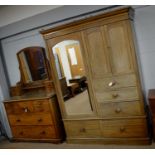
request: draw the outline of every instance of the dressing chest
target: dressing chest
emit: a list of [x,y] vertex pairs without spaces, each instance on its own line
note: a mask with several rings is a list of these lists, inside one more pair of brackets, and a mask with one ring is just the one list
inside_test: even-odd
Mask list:
[[58,143],[63,141],[65,137],[64,131],[63,124],[60,111],[52,80],[50,75],[50,71],[46,57],[44,48],[40,47],[30,47],[24,49],[17,53],[17,57],[19,62],[19,66],[21,75],[21,81],[14,86],[10,87],[10,93],[11,97],[5,100],[4,103],[8,119],[12,133],[12,140],[17,141],[34,141],[49,142]]

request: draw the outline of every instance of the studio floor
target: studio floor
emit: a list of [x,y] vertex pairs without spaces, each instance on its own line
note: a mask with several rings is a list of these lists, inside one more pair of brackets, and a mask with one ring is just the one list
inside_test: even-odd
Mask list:
[[105,145],[91,144],[67,144],[66,142],[59,144],[45,143],[23,142],[11,142],[4,138],[0,140],[0,149],[155,149],[155,143],[153,143],[150,145]]

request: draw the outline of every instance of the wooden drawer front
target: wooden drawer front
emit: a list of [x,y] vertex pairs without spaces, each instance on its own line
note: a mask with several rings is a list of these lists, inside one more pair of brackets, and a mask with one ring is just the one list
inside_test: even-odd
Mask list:
[[23,101],[17,102],[7,103],[5,104],[6,110],[8,114],[21,114],[26,113],[30,114],[28,113],[41,112],[49,112],[50,109],[49,108],[48,100],[36,100],[32,101]]
[[47,99],[45,100],[39,100],[33,101],[33,104],[34,112],[49,112],[50,111],[49,104],[49,100]]
[[99,122],[97,121],[68,121],[66,122],[65,123],[65,128],[68,130],[66,130],[68,137],[77,138],[84,138],[95,137],[93,138],[101,136]]
[[30,138],[35,139],[41,139],[56,138],[56,135],[54,126],[13,126],[12,129],[13,137],[16,138],[25,138],[32,139]]
[[53,125],[53,122],[50,114],[35,114],[31,115],[32,114],[28,115],[10,115],[8,116],[10,124],[13,125]]
[[146,120],[144,119],[126,119],[122,120],[111,120],[103,121],[101,122],[102,130],[102,136],[105,137],[117,138],[121,137],[119,138],[128,137],[146,137],[147,135],[147,129]]
[[133,74],[128,74],[130,75],[125,75],[121,76],[113,77],[108,78],[100,79],[95,80],[94,85],[95,91],[111,90],[122,88],[127,87],[131,87],[136,86],[136,76]]
[[112,102],[127,101],[138,100],[139,96],[138,97],[138,92],[136,87],[128,87],[130,88],[120,89],[122,90],[110,91],[100,92],[96,92],[96,96],[97,100],[99,103],[106,102]]
[[13,102],[5,103],[5,107],[7,112],[7,114],[17,114],[28,113],[32,113],[34,111],[32,101],[21,101],[19,102]]
[[102,116],[107,117],[105,116],[109,117],[113,117],[126,116],[140,115],[143,115],[144,113],[144,109],[141,108],[141,104],[140,101],[135,101],[131,102],[126,102],[110,103],[100,103],[100,109]]

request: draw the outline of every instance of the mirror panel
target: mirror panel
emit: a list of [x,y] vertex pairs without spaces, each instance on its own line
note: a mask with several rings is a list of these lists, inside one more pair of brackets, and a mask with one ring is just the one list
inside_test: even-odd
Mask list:
[[20,65],[21,74],[23,83],[29,83],[35,81],[48,79],[48,70],[47,66],[48,61],[47,61],[44,48],[40,47],[29,47],[31,48],[26,48],[22,50],[17,54]]
[[76,40],[66,40],[61,42],[60,42],[53,47],[52,50],[54,56],[55,64],[61,88],[61,91],[64,101],[65,108],[68,115],[88,114],[92,114],[92,109],[91,102],[89,96],[89,92],[85,70],[80,46],[80,42]]

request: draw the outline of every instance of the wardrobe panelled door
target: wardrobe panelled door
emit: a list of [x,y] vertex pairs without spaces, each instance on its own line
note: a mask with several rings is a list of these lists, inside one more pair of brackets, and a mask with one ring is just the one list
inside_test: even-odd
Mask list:
[[83,47],[81,41],[81,36],[79,32],[75,33],[73,33],[51,39],[50,44],[49,42],[50,50],[50,54],[53,66],[55,71],[55,75],[54,75],[59,86],[59,99],[62,98],[61,102],[63,105],[67,116],[69,117],[77,115],[92,115],[92,110],[93,108],[91,104],[89,86],[88,87],[89,80],[87,77],[87,71],[85,66],[85,62],[83,60]]
[[[129,40],[131,39],[128,33],[128,23],[125,21],[121,21],[112,23],[85,30],[83,33],[87,54],[88,54],[91,71],[92,82],[95,94],[96,99],[100,107],[101,112],[103,107],[104,108],[103,104],[107,102],[113,102],[136,101],[141,99],[138,92],[137,82],[134,66],[133,52],[130,47],[131,46]],[[140,106],[140,101],[136,103]]]
[[[55,78],[55,86],[57,91],[57,95],[62,113],[67,137],[67,142],[72,143],[89,143],[124,144],[150,144],[150,139],[148,133],[147,120],[141,86],[137,62],[135,49],[133,40],[132,25],[133,14],[134,10],[131,8],[126,8],[122,9],[117,9],[113,11],[71,23],[47,30],[41,31],[49,50],[49,54],[51,58],[50,62],[53,70],[53,75]],[[88,106],[86,106],[86,100],[82,100],[85,98],[84,91],[80,92],[81,93],[75,91],[75,96],[70,99],[71,103],[70,113],[69,114],[66,108],[69,104],[63,100],[60,90],[60,80],[58,80],[58,70],[55,65],[51,49],[59,42],[64,40],[78,41],[80,48],[84,71],[83,74],[86,78],[85,84],[89,100],[89,113],[88,110]],[[71,67],[71,71],[73,70],[77,73],[76,67]],[[75,84],[81,84],[74,79],[74,88],[75,88]],[[71,60],[75,65],[79,61]],[[83,111],[87,109],[84,113],[80,113],[77,111]],[[68,85],[71,90],[75,90],[71,88],[69,82]],[[76,96],[83,94],[80,98]],[[61,72],[61,74],[65,75],[65,73]],[[74,115],[71,112],[73,109]],[[78,100],[79,103],[75,102]]]

